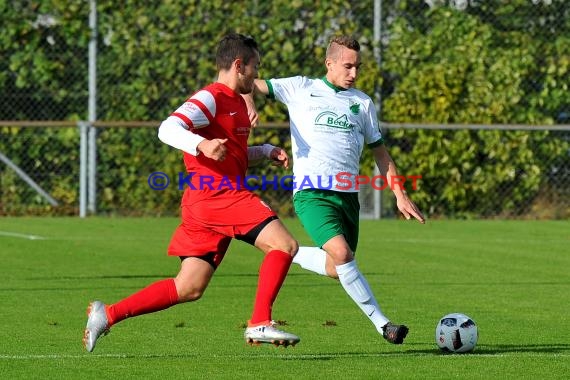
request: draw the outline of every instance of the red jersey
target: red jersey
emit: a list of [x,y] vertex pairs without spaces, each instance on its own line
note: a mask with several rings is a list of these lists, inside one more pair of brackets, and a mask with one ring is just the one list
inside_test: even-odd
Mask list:
[[247,143],[251,127],[246,104],[243,97],[221,83],[215,83],[204,88],[193,95],[170,116],[178,118],[187,126],[190,131],[209,140],[217,138],[227,140],[225,144],[227,151],[225,160],[221,162],[205,157],[203,154],[193,155],[184,151],[184,161],[188,173],[193,173],[191,183],[187,186],[181,203],[182,213],[182,224],[176,229],[168,249],[169,255],[186,256],[200,256],[213,254],[213,265],[217,266],[221,261],[229,245],[232,238],[243,238],[251,231],[277,216],[257,195],[242,186],[248,165]]
[[248,165],[247,143],[251,127],[245,102],[241,95],[221,83],[215,83],[205,87],[193,95],[171,115],[176,117],[183,121],[192,132],[209,140],[217,138],[222,139],[228,139],[225,144],[227,151],[225,160],[220,162],[206,157],[201,153],[196,156],[183,152],[185,166],[188,173],[192,174],[191,187],[187,187],[181,204],[188,204],[194,201],[212,195],[212,191],[241,189],[240,184],[245,176]]

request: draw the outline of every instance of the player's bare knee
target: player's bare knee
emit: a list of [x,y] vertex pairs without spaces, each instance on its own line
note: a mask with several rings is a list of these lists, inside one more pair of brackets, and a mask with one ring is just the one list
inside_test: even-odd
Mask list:
[[354,259],[354,255],[351,249],[344,239],[345,238],[341,238],[335,237],[323,245],[323,249],[325,250],[332,261],[333,265],[341,265],[349,262]]
[[265,253],[269,252],[273,250],[278,250],[286,253],[293,257],[295,256],[299,249],[299,245],[297,241],[292,237],[285,237],[277,241],[260,247]]
[[205,288],[200,286],[196,286],[195,284],[187,283],[180,283],[180,281],[177,285],[178,300],[182,303],[185,302],[190,302],[195,301],[201,298],[204,292]]
[[192,288],[188,288],[190,289],[184,289],[181,291],[179,290],[178,294],[179,298],[179,302],[190,302],[195,301],[201,298],[204,292],[202,289]]
[[285,252],[286,252],[293,257],[297,254],[299,247],[298,241],[294,239],[290,239],[286,244],[286,248],[282,250]]
[[343,249],[339,249],[341,250],[327,251],[327,252],[332,259],[332,263],[334,266],[339,265],[345,264],[349,262],[354,260],[354,256],[352,252],[349,250]]

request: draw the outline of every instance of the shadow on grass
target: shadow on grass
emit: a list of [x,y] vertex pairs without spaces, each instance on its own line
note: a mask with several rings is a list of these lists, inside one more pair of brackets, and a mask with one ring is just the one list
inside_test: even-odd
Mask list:
[[533,353],[562,353],[566,354],[570,353],[570,344],[562,343],[556,344],[548,344],[538,345],[540,344],[522,345],[513,344],[507,345],[486,345],[478,346],[472,354],[474,355],[481,354],[488,354],[493,355],[505,353],[526,353],[524,352]]
[[[276,348],[276,350],[287,350],[282,352],[276,352],[272,350],[251,351],[247,353],[224,354],[214,355],[219,358],[245,360],[256,359],[263,359],[293,361],[332,361],[334,360],[383,357],[439,357],[460,358],[492,356],[511,356],[516,357],[516,354],[526,354],[543,356],[559,354],[570,355],[570,344],[532,345],[514,345],[490,345],[478,347],[474,352],[463,354],[452,354],[444,353],[436,348],[398,350],[390,352],[358,352],[354,351],[348,352],[318,353],[297,353],[292,349]],[[93,355],[97,356],[113,358],[129,358],[138,359],[143,358],[152,359],[175,358],[182,358],[186,359],[199,357],[202,355],[193,353],[181,354],[150,354],[123,354]],[[426,346],[426,344],[405,344],[402,348],[413,346]]]
[[[170,278],[176,275],[175,271],[174,273],[164,274],[123,274],[109,275],[87,276],[51,276],[33,277],[25,278],[25,280],[33,281],[66,280],[97,280],[120,279],[157,278]],[[237,274],[219,273],[214,274],[217,277],[224,277],[228,278],[235,277],[258,277],[258,273],[254,271],[251,273],[241,273]],[[308,273],[289,273],[287,277],[316,277],[315,273],[306,272]]]
[[402,351],[370,353],[372,352],[343,352],[333,353],[301,354],[297,355],[293,353],[278,357],[283,360],[330,360],[348,358],[375,357],[395,357],[418,356],[451,357],[501,356],[505,356],[509,354],[520,354],[522,353],[543,355],[554,354],[570,354],[570,344],[528,345],[519,345],[513,344],[511,345],[494,345],[478,346],[474,352],[461,354],[453,354],[445,353],[436,348],[422,349],[410,349]]
[[[563,360],[570,355],[570,344],[560,343],[559,344],[505,345],[488,345],[478,346],[474,352],[463,354],[446,354],[436,348],[408,349],[409,347],[418,346],[428,347],[428,344],[407,344],[390,352],[362,352],[354,351],[346,352],[298,353],[291,349],[267,347],[271,350],[250,350],[246,352],[222,353],[208,356],[214,358],[230,360],[257,360],[262,359],[292,361],[329,361],[349,359],[376,358],[437,357],[457,358],[498,357],[511,357],[515,358],[521,355],[538,356],[546,357],[550,356],[555,357],[559,355],[565,357]],[[103,354],[99,353],[93,354],[84,353],[80,354],[50,354],[44,355],[36,354],[4,355],[0,354],[0,359],[26,360],[79,359],[91,358],[96,359],[156,359],[160,360],[167,359],[195,359],[204,357],[202,353],[119,353]]]
[[[98,280],[121,279],[151,279],[170,278],[176,275],[176,271],[172,273],[164,274],[112,274],[92,276],[52,276],[30,277],[24,279],[30,281],[70,280]],[[503,281],[497,282],[448,282],[417,282],[411,285],[430,286],[475,286],[479,285],[488,286],[493,286],[497,285],[506,286],[551,285],[557,286],[570,284],[570,280],[565,279],[560,281],[515,281],[507,282]],[[215,276],[222,278],[241,278],[258,277],[257,270],[252,270],[251,273],[216,273]],[[318,276],[311,272],[305,271],[301,273],[293,272],[288,272],[287,277],[312,277],[317,278],[323,276]],[[366,273],[366,277],[369,278],[376,276],[398,276],[398,274],[390,273]],[[390,285],[399,285],[401,284],[392,282]],[[410,283],[405,284],[410,285]]]
[[[404,351],[408,354],[430,355],[431,354],[439,356],[482,355],[499,355],[513,353],[525,353],[548,354],[570,354],[570,344],[562,343],[556,344],[545,344],[541,345],[537,344],[524,345],[520,344],[500,345],[478,345],[474,351],[466,354],[452,354],[443,352],[436,348],[428,349],[413,349]],[[383,356],[391,353],[382,353]],[[401,353],[393,353],[396,354],[403,354]]]

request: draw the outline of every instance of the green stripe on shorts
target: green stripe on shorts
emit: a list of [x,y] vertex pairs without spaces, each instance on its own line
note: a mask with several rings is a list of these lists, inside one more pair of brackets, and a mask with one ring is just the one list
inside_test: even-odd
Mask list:
[[360,207],[358,199],[358,193],[354,192],[341,192],[329,190],[313,189],[305,189],[307,190],[298,191],[294,196],[293,200],[295,211],[308,234],[320,248],[329,240],[338,235],[344,235],[350,248],[355,252],[357,247],[359,227],[359,211]]

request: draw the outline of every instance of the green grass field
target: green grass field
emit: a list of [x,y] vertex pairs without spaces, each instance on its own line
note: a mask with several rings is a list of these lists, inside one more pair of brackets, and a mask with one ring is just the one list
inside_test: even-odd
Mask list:
[[[1,282],[0,287],[0,377],[7,379],[131,379],[191,379],[195,378],[262,379],[568,379],[570,371],[570,221],[430,221],[425,225],[403,221],[363,221],[357,258],[384,311],[393,321],[407,323],[411,329],[404,346],[387,344],[336,282],[293,266],[273,310],[273,317],[287,322],[286,328],[303,339],[296,347],[248,346],[243,341],[243,327],[251,312],[261,254],[243,243],[235,241],[201,301],[179,305],[162,312],[133,318],[114,326],[110,334],[100,340],[93,354],[84,351],[81,340],[85,321],[85,308],[90,300],[116,301],[161,278],[170,277],[177,273],[179,261],[164,254],[178,219],[52,218],[1,218],[0,223]],[[434,330],[439,317],[451,312],[464,312],[478,323],[480,338],[474,354],[442,355],[434,344]],[[311,244],[295,220],[285,221],[304,245]]]

